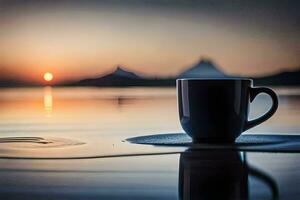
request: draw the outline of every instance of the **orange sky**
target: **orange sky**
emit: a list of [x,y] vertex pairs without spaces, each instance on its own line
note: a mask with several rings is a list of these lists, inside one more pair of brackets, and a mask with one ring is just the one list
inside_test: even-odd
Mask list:
[[[1,9],[5,11],[0,14],[0,70],[2,76],[15,76],[39,82],[43,81],[43,74],[48,71],[54,74],[56,82],[71,79],[76,79],[88,76],[94,76],[111,70],[117,65],[122,65],[131,70],[154,76],[165,76],[174,75],[197,61],[202,56],[207,56],[213,59],[225,72],[251,75],[269,73],[273,73],[284,68],[294,68],[300,66],[300,47],[299,30],[294,23],[295,19],[284,12],[292,6],[289,5],[285,8],[279,5],[269,7],[265,5],[263,14],[260,13],[260,4],[251,5],[241,11],[242,5],[237,5],[229,8],[224,5],[208,6],[202,2],[194,5],[176,3],[166,6],[158,4],[124,4],[120,3],[110,4],[87,4],[80,1],[76,4],[68,3],[38,4],[34,0],[26,4],[14,0],[15,4],[3,3]],[[289,12],[293,14],[294,9]],[[274,11],[279,12],[278,16]]]

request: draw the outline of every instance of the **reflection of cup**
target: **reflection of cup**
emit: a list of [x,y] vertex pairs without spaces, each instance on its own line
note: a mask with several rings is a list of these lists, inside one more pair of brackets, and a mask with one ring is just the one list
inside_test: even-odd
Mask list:
[[[252,87],[252,79],[178,79],[177,82],[178,104],[179,108],[180,121],[183,128],[189,136],[191,136],[194,142],[234,142],[237,137],[244,131],[257,125],[263,122],[272,116],[275,112],[278,106],[278,102],[276,94],[271,89],[263,87]],[[255,120],[248,121],[248,113],[249,101],[252,101],[259,93],[266,93],[272,98],[273,104],[267,113]]]
[[180,158],[179,175],[179,197],[183,200],[192,200],[221,199],[247,199],[248,195],[248,171],[246,163],[242,158],[240,153],[235,151],[202,151],[194,152],[188,151],[181,154]]
[[184,200],[196,200],[221,199],[223,200],[248,199],[248,176],[252,176],[266,184],[270,189],[272,194],[271,199],[278,199],[278,190],[277,185],[273,178],[261,171],[248,165],[246,159],[246,153],[242,152],[227,150],[196,151],[188,150],[182,153],[181,152],[179,164],[179,199]]

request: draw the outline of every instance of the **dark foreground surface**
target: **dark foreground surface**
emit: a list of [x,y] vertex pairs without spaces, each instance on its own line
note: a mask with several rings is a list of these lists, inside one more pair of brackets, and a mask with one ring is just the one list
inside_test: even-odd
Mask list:
[[230,153],[224,162],[219,158],[218,162],[205,157],[210,156],[215,158],[219,155],[205,152],[200,152],[198,156],[202,162],[195,162],[186,155],[169,155],[114,158],[87,160],[52,161],[1,160],[0,185],[0,199],[131,199],[135,198],[144,199],[181,199],[178,197],[186,197],[182,199],[198,199],[222,195],[222,199],[242,198],[257,199],[274,199],[278,196],[282,199],[299,199],[300,195],[298,187],[300,183],[300,165],[298,161],[300,157],[298,154],[246,153],[248,171],[245,168],[245,162],[237,159],[235,153]]

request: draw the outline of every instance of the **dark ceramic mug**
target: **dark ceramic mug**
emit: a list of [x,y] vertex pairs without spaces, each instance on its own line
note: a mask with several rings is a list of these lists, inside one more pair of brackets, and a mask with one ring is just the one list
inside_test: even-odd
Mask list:
[[[193,140],[193,142],[234,142],[237,137],[244,131],[257,125],[269,119],[276,111],[278,107],[278,101],[276,93],[271,89],[264,87],[253,87],[252,79],[235,79],[232,78],[228,79],[177,79],[177,90],[179,113],[181,125],[185,131]],[[265,93],[271,96],[273,103],[269,111],[262,116],[254,120],[248,121],[248,111],[249,105],[259,93]]]

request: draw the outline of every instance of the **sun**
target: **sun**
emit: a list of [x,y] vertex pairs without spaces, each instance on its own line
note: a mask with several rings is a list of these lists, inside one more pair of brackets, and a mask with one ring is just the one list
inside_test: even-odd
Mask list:
[[43,75],[45,81],[50,82],[52,79],[53,81],[53,74],[49,72],[44,73],[44,77]]

